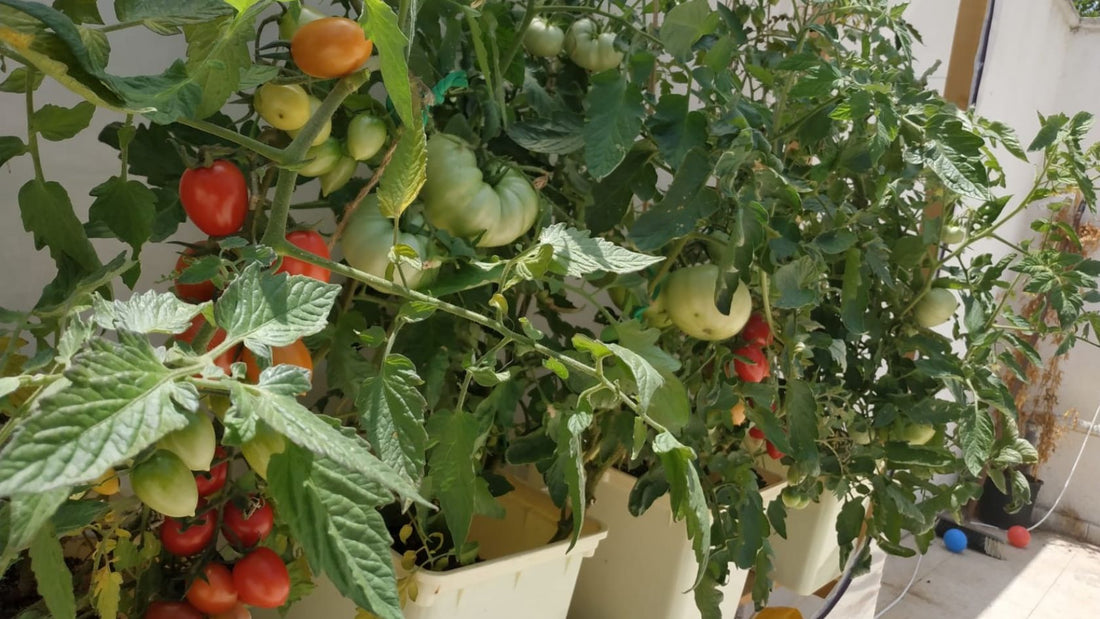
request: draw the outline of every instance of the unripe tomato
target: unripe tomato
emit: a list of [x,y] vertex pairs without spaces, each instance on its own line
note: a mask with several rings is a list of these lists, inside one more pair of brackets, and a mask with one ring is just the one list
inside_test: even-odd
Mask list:
[[954,314],[958,306],[958,301],[949,290],[941,288],[932,288],[918,303],[915,309],[915,317],[919,325],[925,328],[931,328],[942,324],[950,319]]
[[770,457],[775,460],[779,460],[786,455],[778,449],[771,441],[766,441],[766,450],[769,456]]
[[[226,483],[229,461],[222,461],[212,466],[209,471],[200,471],[195,474],[195,480],[199,497],[205,497],[211,495],[221,490]],[[215,460],[222,460],[226,457],[227,453],[225,449],[219,446],[215,451]]]
[[253,438],[241,445],[241,453],[253,471],[266,481],[268,468],[272,454],[281,453],[286,449],[286,441],[283,436],[266,425],[259,425]]
[[[384,279],[391,264],[389,256],[394,244],[394,221],[380,213],[377,197],[373,194],[367,196],[358,208],[350,215],[341,239],[341,249],[348,264],[357,269]],[[392,270],[392,281],[415,288],[422,283],[431,275],[430,271],[408,263],[401,263]],[[430,246],[430,239],[424,235],[400,232],[396,241],[414,249],[423,261],[427,257]]]
[[187,426],[163,437],[157,444],[158,448],[175,453],[191,471],[208,471],[217,446],[215,431],[212,421],[206,413],[200,412],[192,416]]
[[209,563],[203,569],[203,573],[193,581],[186,595],[187,600],[197,609],[206,613],[220,613],[232,610],[238,604],[238,595],[231,572],[225,565],[218,563]]
[[274,513],[270,503],[265,502],[247,515],[235,502],[231,501],[223,507],[222,533],[234,548],[243,549],[254,547],[269,535],[274,526]]
[[[305,251],[325,259],[332,258],[324,238],[318,232],[311,230],[300,230],[289,233],[285,239],[293,245]],[[275,273],[287,273],[291,275],[302,275],[313,278],[326,283],[330,282],[330,271],[319,266],[291,257],[284,257]]]
[[144,619],[203,619],[203,614],[187,602],[153,601],[149,606],[144,615]]
[[941,240],[948,245],[955,245],[965,240],[966,236],[966,231],[961,227],[954,225],[949,225],[944,227],[941,233]]
[[[311,146],[316,146],[325,142],[330,137],[332,125],[331,118],[327,120],[311,143]],[[311,95],[309,97],[309,111],[311,117],[321,105],[321,100]],[[296,130],[289,130],[288,133],[292,138],[296,138],[301,129]]]
[[306,153],[305,159],[307,162],[297,170],[300,176],[317,177],[322,176],[333,170],[343,157],[343,152],[338,141],[334,138],[329,138],[323,142],[310,148]]
[[217,160],[209,167],[190,168],[184,171],[179,184],[179,194],[181,203],[188,216],[201,231],[212,236],[225,236],[236,232],[241,228],[248,210],[248,189],[245,177],[236,165],[226,160]]
[[191,472],[179,457],[169,451],[157,450],[146,460],[136,465],[130,472],[131,485],[138,498],[152,509],[167,516],[179,518],[194,515],[198,499],[197,487]]
[[325,79],[342,77],[353,72],[365,63],[372,50],[372,42],[366,38],[363,29],[358,23],[344,17],[325,17],[301,26],[291,39],[291,55],[296,65],[309,76]]
[[795,510],[801,510],[808,506],[810,502],[809,496],[794,488],[789,486],[783,489],[781,496],[783,503],[788,509]]
[[289,573],[281,558],[271,549],[262,547],[253,551],[237,562],[233,569],[233,583],[240,601],[246,604],[262,608],[276,608],[285,604],[289,596],[290,588]]
[[252,615],[247,606],[243,604],[240,603],[232,609],[224,613],[211,614],[210,619],[251,619]]
[[[201,303],[213,299],[217,290],[213,282],[209,280],[197,283],[183,283],[177,278],[174,283],[174,288],[178,297],[183,300],[195,303]],[[175,272],[180,273],[188,267],[193,261],[193,250],[189,249],[180,255],[175,266]]]
[[760,347],[750,345],[739,348],[734,351],[735,356],[747,358],[750,361],[743,361],[737,358],[733,362],[734,369],[742,381],[753,383],[759,383],[770,375],[770,363]]
[[388,131],[385,121],[369,113],[361,113],[354,117],[349,123],[346,140],[346,145],[348,153],[351,157],[359,161],[367,160],[375,156],[385,144],[388,138]]
[[716,287],[719,271],[715,264],[703,264],[673,271],[662,284],[660,294],[648,313],[657,321],[663,315],[687,335],[703,340],[716,341],[727,339],[739,333],[748,321],[751,310],[751,298],[747,286],[741,283],[732,295],[728,314],[721,312],[715,304]]
[[280,39],[289,41],[301,26],[325,17],[325,15],[311,8],[302,5],[296,18],[289,9],[279,20],[279,33]]
[[216,531],[216,513],[208,512],[187,522],[174,518],[166,518],[161,526],[159,536],[165,550],[174,555],[183,557],[196,555],[208,546],[214,538]]
[[253,101],[253,106],[262,119],[274,127],[286,131],[298,130],[307,122],[310,116],[310,106],[309,95],[299,84],[276,84],[268,82],[259,87],[256,92]]
[[740,334],[742,338],[746,343],[756,345],[762,347],[771,345],[774,340],[771,329],[763,315],[759,313],[752,313],[745,325]]
[[[198,314],[191,321],[191,326],[183,332],[175,336],[176,340],[191,344],[198,333],[204,325],[206,321],[202,314]],[[239,346],[232,348],[224,353],[215,358],[214,363],[224,371],[227,375],[231,373],[231,364],[236,360],[239,350]],[[218,329],[211,338],[206,351],[212,350],[225,340],[226,334],[224,330]]]
[[541,18],[536,17],[531,21],[527,30],[524,35],[523,44],[529,54],[540,57],[555,57],[562,51],[565,35],[561,28],[548,23]]
[[[300,339],[289,345],[281,347],[271,347],[272,359],[272,366],[283,364],[288,364],[303,368],[310,372],[314,371],[310,352],[301,339]],[[256,357],[246,348],[241,357],[242,361],[246,364],[246,375],[249,381],[258,384],[261,372]]]
[[322,191],[322,196],[326,197],[332,193],[340,189],[349,182],[356,172],[359,162],[350,157],[342,156],[330,170],[320,176],[320,180]]
[[109,468],[96,480],[95,484],[92,488],[93,491],[103,496],[111,496],[118,493],[120,488],[120,482],[119,477],[114,468]]
[[906,442],[909,444],[918,446],[927,444],[935,435],[937,430],[932,424],[920,424],[902,423],[901,427],[896,429],[896,434],[897,438]]
[[598,33],[594,22],[585,17],[575,21],[570,27],[565,38],[564,47],[570,58],[576,65],[593,72],[602,72],[619,66],[625,56],[615,48],[615,35],[609,32]]

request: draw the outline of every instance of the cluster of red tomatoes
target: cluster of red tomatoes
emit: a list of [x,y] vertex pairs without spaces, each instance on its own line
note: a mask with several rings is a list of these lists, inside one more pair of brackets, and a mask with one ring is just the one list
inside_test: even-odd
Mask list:
[[[727,377],[735,373],[743,382],[758,383],[770,376],[770,364],[764,349],[775,340],[765,317],[758,313],[753,313],[738,336],[743,340],[743,345],[733,351],[735,358],[726,370]],[[765,442],[767,452],[770,457],[777,460],[785,456],[771,441],[766,439],[763,431],[757,427],[749,428],[748,434],[751,438]],[[731,415],[734,425],[740,425],[746,421],[744,402],[739,402],[731,410]]]

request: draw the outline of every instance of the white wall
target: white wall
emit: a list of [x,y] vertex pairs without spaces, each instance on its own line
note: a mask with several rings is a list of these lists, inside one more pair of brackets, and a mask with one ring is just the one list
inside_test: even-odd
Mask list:
[[914,54],[918,72],[924,72],[939,61],[939,65],[927,80],[930,87],[942,93],[945,85],[960,0],[919,0],[909,3],[904,16],[914,27],[921,36],[923,42],[914,47]]

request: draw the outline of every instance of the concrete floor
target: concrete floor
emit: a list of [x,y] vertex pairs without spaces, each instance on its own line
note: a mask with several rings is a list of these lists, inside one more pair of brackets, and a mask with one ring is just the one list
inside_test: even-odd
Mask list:
[[[1018,549],[1005,545],[1003,561],[969,550],[958,555],[945,551],[941,540],[936,540],[921,563],[917,580],[903,600],[882,618],[889,619],[1092,619],[1100,615],[1100,548],[1045,532],[1035,531],[1028,549]],[[878,600],[879,610],[893,601],[912,576],[916,559],[888,557]]]

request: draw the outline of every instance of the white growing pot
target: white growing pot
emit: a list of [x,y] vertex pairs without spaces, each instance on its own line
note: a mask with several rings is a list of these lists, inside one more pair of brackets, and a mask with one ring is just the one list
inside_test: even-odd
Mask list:
[[[556,533],[560,512],[547,495],[517,482],[515,490],[499,498],[508,513],[502,520],[475,515],[468,538],[479,543],[481,562],[445,572],[418,570],[412,574],[418,593],[416,600],[409,600],[403,610],[406,619],[565,619],[583,558],[591,556],[608,532],[596,519],[586,518],[581,536],[571,551],[567,552],[569,540],[546,544]],[[341,596],[327,580],[319,579],[318,587],[313,594],[292,607],[286,619],[353,619],[356,614],[356,605]],[[255,619],[274,619],[280,616],[277,611],[253,612]],[[398,568],[398,578],[409,575]],[[394,553],[394,564],[399,565],[400,557]]]
[[[668,494],[655,501],[641,517],[633,517],[628,510],[628,498],[637,478],[612,468],[605,473],[595,491],[595,502],[588,507],[587,513],[605,524],[608,538],[600,544],[593,557],[583,563],[569,614],[570,619],[699,619],[692,589],[698,566],[683,522],[674,520]],[[731,566],[729,578],[723,588],[722,617],[735,616],[747,577],[747,571]],[[786,483],[777,479],[761,491],[766,505],[779,494]]]

